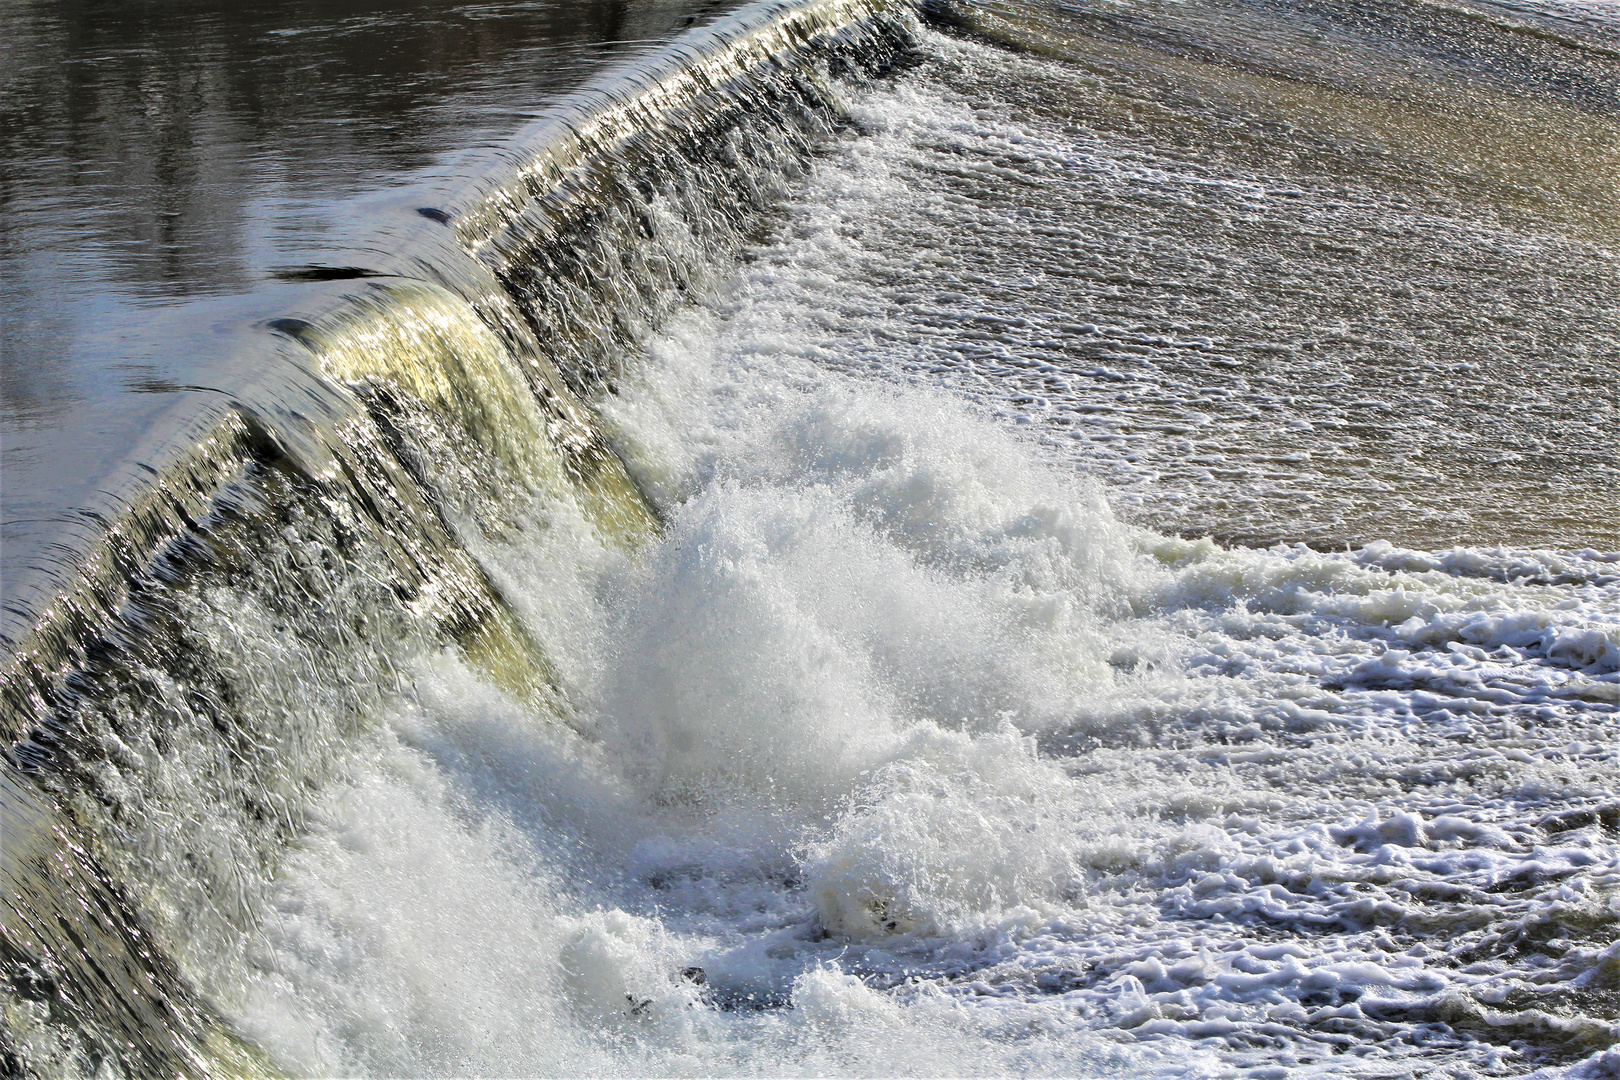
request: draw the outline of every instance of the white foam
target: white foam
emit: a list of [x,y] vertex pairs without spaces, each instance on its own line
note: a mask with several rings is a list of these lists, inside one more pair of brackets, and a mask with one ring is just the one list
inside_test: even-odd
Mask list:
[[[553,581],[580,610],[532,619],[572,673],[587,738],[527,713],[447,656],[418,662],[418,705],[400,705],[287,872],[256,978],[240,1007],[245,1029],[300,1071],[388,1073],[1039,1073],[1207,1075],[1279,1061],[1305,1069],[1336,1039],[1370,1057],[1370,1070],[1440,1046],[1459,1065],[1505,1060],[1491,1042],[1438,1033],[1466,1013],[1549,1038],[1526,1008],[1501,1010],[1499,997],[1535,974],[1465,956],[1562,911],[1599,910],[1620,873],[1612,839],[1578,823],[1549,843],[1533,821],[1603,798],[1613,743],[1587,725],[1613,713],[1590,688],[1612,686],[1613,587],[1512,583],[1408,556],[1236,550],[1122,527],[1095,491],[950,398],[852,381],[761,346],[742,303],[723,321],[699,315],[661,347],[615,414],[629,446],[684,441],[669,531],[637,562],[614,559],[567,514],[532,532],[548,546],[508,553],[503,572],[539,591]],[[1600,945],[1573,944],[1545,970],[1575,981],[1602,965]],[[1551,708],[1568,739],[1537,733]]]
[[829,314],[841,239],[814,223],[843,194],[891,183],[859,143],[820,171],[803,209],[713,303],[669,328],[604,407],[639,477],[669,511],[669,529],[636,560],[614,555],[567,506],[541,508],[521,542],[482,554],[558,664],[579,711],[578,732],[529,713],[446,655],[417,657],[414,696],[383,717],[285,871],[254,970],[231,1007],[245,1031],[297,1072],[387,1074],[1027,1074],[1183,1076],[1374,1075],[1528,1069],[1548,1047],[1573,1060],[1604,1048],[1620,858],[1612,826],[1620,591],[1609,555],[1467,550],[1425,554],[1383,544],[1336,556],[1298,547],[1231,549],[1121,524],[1100,488],[958,396],[856,376],[868,339],[799,332]]

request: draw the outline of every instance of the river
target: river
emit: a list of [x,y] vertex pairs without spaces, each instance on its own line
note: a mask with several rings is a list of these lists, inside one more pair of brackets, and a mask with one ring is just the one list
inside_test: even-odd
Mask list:
[[1405,0],[769,1],[750,5],[488,4],[72,7],[22,4],[4,56],[5,481],[3,1042],[7,1072],[23,1076],[920,1075],[1605,1077],[1620,1069],[1620,610],[1619,21],[1605,4]]

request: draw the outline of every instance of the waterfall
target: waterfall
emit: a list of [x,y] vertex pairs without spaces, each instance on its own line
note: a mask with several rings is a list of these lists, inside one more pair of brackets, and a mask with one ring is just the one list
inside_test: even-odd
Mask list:
[[699,29],[568,97],[509,142],[461,194],[435,206],[381,210],[374,243],[347,266],[313,266],[231,310],[239,323],[207,393],[166,418],[59,542],[7,579],[0,684],[7,748],[0,784],[6,838],[0,934],[6,1071],[34,1075],[274,1075],[274,1065],[219,1018],[219,972],[249,962],[262,893],[350,741],[385,700],[411,691],[397,661],[410,648],[450,646],[494,683],[556,723],[571,723],[573,706],[544,641],[526,629],[478,553],[522,531],[535,503],[557,503],[626,550],[658,530],[658,514],[615,453],[593,403],[613,391],[622,362],[673,308],[698,294],[769,218],[789,182],[845,123],[845,95],[905,56],[916,27],[911,7],[883,0],[808,0],[756,4]]
[[[1614,453],[1620,25],[1582,0],[937,0],[772,0],[740,8],[625,60],[488,148],[458,126],[461,149],[316,221],[286,221],[288,256],[247,291],[145,308],[133,332],[166,355],[95,398],[71,397],[114,363],[33,387],[22,494],[8,506],[0,668],[7,759],[0,767],[0,1076],[599,1075],[1534,1076],[1570,1080],[1615,1072],[1620,909],[1620,571]],[[50,417],[87,399],[83,453]],[[485,35],[490,9],[451,5]]]

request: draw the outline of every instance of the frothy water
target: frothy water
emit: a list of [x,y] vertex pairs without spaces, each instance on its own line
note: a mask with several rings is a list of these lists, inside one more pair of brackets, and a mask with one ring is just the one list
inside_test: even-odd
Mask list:
[[[1427,547],[1448,520],[1466,540],[1495,530],[1523,475],[1481,492],[1446,467],[1403,472],[1381,443],[1444,444],[1514,388],[1529,404],[1482,453],[1541,435],[1558,388],[1479,377],[1480,403],[1386,403],[1375,431],[1350,430],[1348,395],[1388,375],[1391,351],[1420,384],[1449,372],[1433,341],[1375,342],[1364,324],[1320,365],[1294,341],[1245,368],[1257,341],[1343,285],[1322,262],[1260,243],[1309,221],[1366,249],[1370,282],[1392,288],[1403,260],[1473,251],[1481,264],[1441,283],[1494,281],[1503,319],[1558,318],[1614,333],[1589,276],[1612,267],[1612,248],[1551,212],[1463,227],[1459,201],[1392,219],[1392,205],[1276,188],[1275,162],[1197,161],[1096,126],[1097,66],[1048,26],[1041,56],[917,27],[915,63],[875,84],[816,89],[842,123],[808,126],[806,173],[743,147],[738,167],[775,211],[710,221],[660,192],[611,221],[653,238],[636,256],[661,275],[637,322],[623,298],[557,304],[553,325],[601,316],[576,368],[547,370],[436,286],[384,282],[341,323],[303,324],[330,377],[356,387],[457,552],[414,593],[395,584],[401,559],[326,495],[315,514],[264,476],[210,543],[287,544],[288,559],[179,588],[169,618],[214,682],[150,662],[134,688],[81,709],[84,785],[46,784],[69,807],[112,806],[96,842],[173,959],[173,974],[243,1043],[239,1068],[302,1075],[563,1075],[1606,1076],[1620,1070],[1620,760],[1620,564],[1601,484],[1614,455],[1518,506],[1538,544]],[[1131,276],[1150,263],[1175,276],[1222,245],[1232,262],[1287,261],[1304,285],[1234,288],[1192,322],[1190,273],[1157,285]],[[30,1063],[71,1060],[19,992],[7,1019]],[[1491,250],[1509,234],[1542,245],[1535,295],[1516,299],[1512,253]],[[1571,385],[1604,368],[1600,337],[1573,332],[1592,352],[1569,360]],[[211,716],[275,717],[209,742]],[[517,299],[544,308],[545,277],[530,267]],[[1457,347],[1490,351],[1503,341],[1477,322]],[[1297,540],[1239,547],[1203,533]],[[1414,298],[1384,329],[1439,307]],[[1332,364],[1353,368],[1339,386],[1311,381]],[[1577,443],[1600,412],[1563,420]],[[253,498],[279,509],[263,537]],[[1194,118],[1216,128],[1231,118],[1214,104]],[[503,206],[506,225],[550,218]]]
[[[534,541],[493,556],[552,644],[580,711],[575,733],[547,726],[444,654],[414,660],[414,695],[387,714],[286,871],[237,1015],[243,1031],[303,1072],[414,1074],[512,1072],[1192,1075],[1503,1070],[1583,1056],[1613,1041],[1614,723],[1620,650],[1620,567],[1610,557],[1461,549],[1428,555],[1380,543],[1343,556],[1290,547],[1251,551],[1176,539],[1119,522],[1100,489],[1003,424],[946,394],[842,375],[783,318],[783,297],[819,295],[806,208],[701,311],[656,339],[604,409],[634,472],[670,516],[665,534],[637,559],[621,556],[564,507],[542,509]],[[805,198],[851,181],[853,149],[822,165]],[[557,595],[575,617],[563,626],[540,611]]]
[[[1611,205],[1620,170],[1614,106],[1582,111],[1537,86],[1494,94],[1447,67],[1411,73],[1406,51],[1330,10],[1320,30],[1336,50],[1303,73],[1297,32],[1307,14],[1260,5],[1149,4],[989,10],[986,25],[1061,61],[1017,56],[973,42],[941,42],[918,76],[855,110],[868,138],[799,222],[808,235],[770,258],[819,268],[818,279],[787,272],[774,304],[832,364],[878,376],[948,386],[1019,424],[1032,426],[1059,457],[1110,483],[1114,499],[1163,530],[1267,545],[1283,540],[1338,550],[1383,539],[1421,548],[1467,544],[1616,548],[1616,472],[1612,296],[1618,284]],[[1187,59],[1153,35],[1180,30],[1208,50],[1273,49],[1264,72]]]

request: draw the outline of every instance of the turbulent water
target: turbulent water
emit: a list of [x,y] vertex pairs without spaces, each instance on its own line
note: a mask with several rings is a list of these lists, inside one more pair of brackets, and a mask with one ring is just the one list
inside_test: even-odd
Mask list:
[[533,1075],[1610,1076],[1620,1074],[1620,451],[1617,183],[1620,178],[1620,29],[1602,6],[1207,0],[960,4],[923,11],[824,0],[746,9],[513,145],[504,177],[417,216],[424,250],[338,284],[261,331],[302,366],[271,410],[249,394],[86,566],[83,596],[42,613],[8,669],[5,1062],[17,1075]]

